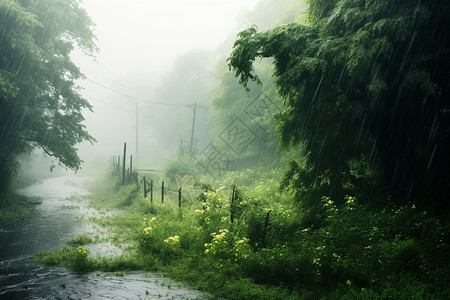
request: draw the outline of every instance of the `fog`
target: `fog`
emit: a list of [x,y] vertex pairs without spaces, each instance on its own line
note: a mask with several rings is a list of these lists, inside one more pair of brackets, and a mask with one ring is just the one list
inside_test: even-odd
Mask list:
[[[82,89],[81,94],[93,105],[93,112],[85,111],[85,124],[89,133],[98,140],[94,145],[86,144],[79,145],[81,158],[86,162],[84,169],[91,161],[102,165],[113,155],[119,155],[123,150],[123,143],[127,142],[127,154],[132,154],[135,158],[137,149],[139,168],[160,168],[166,159],[176,152],[181,139],[189,142],[194,111],[185,105],[197,103],[205,106],[197,108],[195,135],[195,142],[203,143],[201,136],[207,136],[208,92],[214,85],[214,74],[218,59],[226,59],[220,53],[230,53],[232,40],[239,31],[249,26],[242,19],[243,14],[256,8],[257,0],[169,0],[132,0],[91,0],[84,3],[85,8],[95,24],[94,31],[97,37],[98,53],[95,61],[79,51],[73,52],[73,59],[85,75],[86,79],[78,83]],[[179,70],[184,68],[192,75],[184,82]],[[187,86],[177,88],[183,81]],[[193,64],[189,64],[190,58],[194,58]],[[138,150],[136,146],[136,135],[138,139]]]

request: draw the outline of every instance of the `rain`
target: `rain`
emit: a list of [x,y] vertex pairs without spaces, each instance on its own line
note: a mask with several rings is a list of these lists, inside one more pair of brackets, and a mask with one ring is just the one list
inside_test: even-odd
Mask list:
[[387,299],[445,299],[450,297],[450,238],[448,230],[450,206],[450,116],[450,33],[450,5],[446,1],[272,0],[0,0],[0,299]]

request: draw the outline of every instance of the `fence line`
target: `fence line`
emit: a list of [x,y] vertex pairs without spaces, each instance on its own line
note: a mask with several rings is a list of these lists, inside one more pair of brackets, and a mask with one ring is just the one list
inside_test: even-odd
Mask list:
[[[146,176],[139,172],[157,172],[157,170],[145,169],[140,170],[138,169],[133,170],[133,162],[132,155],[130,155],[130,167],[126,169],[126,143],[124,143],[124,149],[123,156],[113,156],[111,160],[111,167],[113,175],[120,175],[122,172],[122,185],[128,184],[129,185],[136,184],[139,191],[142,183],[144,198],[147,198],[149,191],[150,193],[150,203],[153,204],[153,193],[159,190],[161,193],[161,203],[164,204],[164,194],[175,193],[178,195],[178,206],[181,217],[182,202],[183,198],[191,201],[200,200],[202,201],[202,208],[206,210],[206,200],[199,191],[207,192],[213,188],[209,185],[194,182],[191,193],[182,192],[182,186],[179,186],[174,189],[166,186],[164,181],[161,181],[161,188],[154,184],[154,180],[153,178],[148,182]],[[239,203],[236,204],[239,194],[236,185],[230,186],[231,192],[229,213],[230,215],[230,222],[233,227],[236,216],[236,213],[239,207]],[[260,246],[264,248],[267,233],[269,226],[269,221],[271,210],[267,210],[265,218]],[[150,188],[147,188],[147,183],[150,184]]]

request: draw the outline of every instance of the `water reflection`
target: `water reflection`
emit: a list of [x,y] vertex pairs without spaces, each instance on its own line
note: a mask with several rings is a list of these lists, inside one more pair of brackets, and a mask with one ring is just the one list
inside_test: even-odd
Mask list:
[[[157,273],[150,274],[139,272],[132,272],[123,277],[118,277],[112,274],[98,272],[81,276],[73,273],[62,267],[54,267],[50,268],[38,266],[31,257],[37,250],[54,250],[64,247],[69,240],[83,232],[90,231],[95,231],[101,235],[106,233],[98,232],[99,228],[89,223],[76,223],[76,217],[82,216],[86,219],[99,213],[78,199],[89,194],[82,187],[87,178],[72,176],[65,176],[56,178],[50,178],[24,189],[22,193],[29,196],[40,196],[43,202],[37,206],[40,213],[37,217],[14,223],[2,224],[3,229],[0,233],[0,299],[149,299],[204,299],[208,298],[199,292],[177,284]],[[120,255],[122,250],[108,242],[95,245],[89,245],[92,254],[111,256]]]

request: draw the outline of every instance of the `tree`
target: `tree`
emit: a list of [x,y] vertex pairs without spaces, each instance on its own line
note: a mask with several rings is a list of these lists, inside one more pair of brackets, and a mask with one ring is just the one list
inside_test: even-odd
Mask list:
[[[276,91],[271,73],[272,69],[271,60],[261,60],[255,66],[261,79],[264,83],[264,87],[260,87],[254,84],[248,94],[240,88],[232,73],[228,72],[225,59],[228,53],[224,53],[223,58],[217,68],[216,75],[220,82],[212,92],[211,104],[214,109],[210,124],[212,136],[216,137],[213,141],[214,146],[219,148],[221,153],[225,153],[229,162],[228,169],[233,170],[258,166],[271,167],[280,165],[280,153],[276,151],[279,137],[276,131],[276,125],[272,117],[282,107],[281,100]],[[253,11],[249,12],[240,18],[237,28],[244,28],[250,24],[256,23],[261,28],[270,28],[277,24],[289,23],[304,15],[307,7],[304,1],[292,0],[279,1],[273,0],[260,0]],[[230,129],[239,132],[239,139],[245,147],[240,148],[228,141],[225,132]],[[229,36],[223,44],[222,51],[232,46],[235,38],[235,34]]]
[[285,183],[295,185],[297,189],[310,189],[318,185],[318,181],[328,182],[328,195],[341,197],[343,180],[342,174],[349,170],[349,162],[364,156],[371,162],[380,159],[391,195],[398,201],[411,200],[432,209],[448,205],[450,176],[449,110],[450,106],[449,84],[450,80],[450,36],[446,30],[450,25],[450,5],[449,1],[339,0],[330,1],[310,0],[309,24],[303,25],[293,23],[260,33],[255,26],[240,33],[229,59],[229,66],[245,87],[250,80],[260,83],[258,75],[254,73],[253,63],[257,57],[273,57],[278,91],[285,101],[285,111],[277,115],[282,147],[296,146],[304,141],[309,155],[306,172],[294,162],[286,174]]
[[94,138],[88,134],[82,122],[84,118],[82,114],[83,109],[92,109],[91,105],[79,93],[79,88],[74,81],[84,77],[78,67],[71,61],[70,54],[76,44],[88,55],[93,55],[97,49],[94,42],[95,37],[92,31],[93,24],[80,4],[80,0],[42,0],[38,1],[20,0],[1,0],[0,5],[0,17],[2,21],[0,28],[0,192],[4,197],[11,185],[11,178],[18,165],[16,158],[19,154],[29,152],[34,148],[39,147],[48,155],[53,156],[60,164],[77,171],[82,161],[77,154],[76,144],[83,141],[95,142]]

